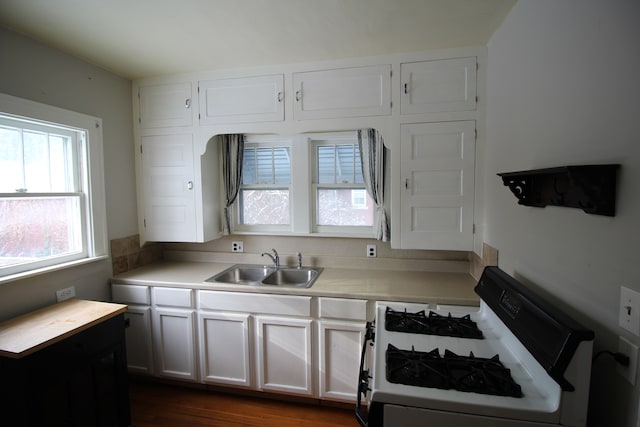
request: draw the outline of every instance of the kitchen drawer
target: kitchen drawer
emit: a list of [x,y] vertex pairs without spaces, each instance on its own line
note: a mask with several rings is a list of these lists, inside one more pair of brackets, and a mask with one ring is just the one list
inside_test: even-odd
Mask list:
[[194,307],[193,298],[193,291],[190,289],[178,288],[152,287],[153,297],[153,302],[155,306],[179,307],[190,308]]
[[318,309],[320,318],[327,318],[351,320],[365,321],[367,317],[367,300],[332,298],[319,297],[318,300]]
[[230,311],[235,311],[249,313],[267,314],[310,317],[311,313],[311,297],[302,296],[280,295],[227,292],[209,291],[199,291],[199,308],[203,310]]
[[112,298],[114,302],[144,305],[150,305],[150,300],[149,287],[147,286],[120,284],[111,284],[112,294]]

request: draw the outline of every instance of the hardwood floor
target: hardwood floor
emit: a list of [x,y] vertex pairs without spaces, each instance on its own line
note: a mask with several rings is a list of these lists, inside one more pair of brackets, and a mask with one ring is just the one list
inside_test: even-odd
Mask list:
[[134,381],[130,383],[132,427],[215,427],[219,426],[230,427],[320,427],[358,427],[353,410],[310,404],[240,396],[214,391],[195,389],[157,383]]

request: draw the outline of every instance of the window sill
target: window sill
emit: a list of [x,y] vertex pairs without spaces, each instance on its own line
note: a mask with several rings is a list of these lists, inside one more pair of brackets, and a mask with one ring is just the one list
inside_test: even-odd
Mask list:
[[235,230],[231,233],[234,235],[246,235],[269,236],[294,237],[306,237],[329,238],[351,238],[374,239],[376,238],[370,233],[364,233],[334,232],[312,233],[279,232],[275,231],[271,232],[267,231],[263,232],[240,230]]
[[49,273],[75,267],[82,265],[104,260],[108,259],[107,255],[85,258],[56,265],[27,271],[25,272],[0,277],[0,285],[11,282]]

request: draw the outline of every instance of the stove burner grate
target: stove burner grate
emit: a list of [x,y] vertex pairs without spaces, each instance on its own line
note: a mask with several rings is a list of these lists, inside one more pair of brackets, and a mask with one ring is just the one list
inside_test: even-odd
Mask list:
[[521,387],[512,379],[510,371],[500,361],[498,355],[488,359],[475,357],[472,352],[467,356],[460,356],[448,350],[441,356],[438,349],[427,352],[420,352],[413,350],[401,350],[389,344],[386,353],[386,372],[387,380],[393,383],[425,387],[510,397],[523,397]]
[[432,311],[426,316],[424,309],[415,313],[408,313],[406,310],[402,311],[396,311],[387,306],[385,314],[385,329],[389,331],[454,337],[480,339],[484,338],[476,323],[472,320],[468,314],[461,317],[454,317],[450,313],[446,316],[440,315]]

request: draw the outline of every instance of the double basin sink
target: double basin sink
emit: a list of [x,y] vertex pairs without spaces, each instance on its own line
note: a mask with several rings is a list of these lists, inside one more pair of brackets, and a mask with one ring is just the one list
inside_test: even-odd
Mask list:
[[205,282],[243,285],[262,286],[273,286],[290,287],[307,288],[311,287],[324,268],[316,267],[281,267],[253,265],[237,264],[207,279]]

